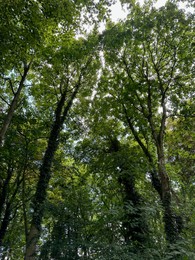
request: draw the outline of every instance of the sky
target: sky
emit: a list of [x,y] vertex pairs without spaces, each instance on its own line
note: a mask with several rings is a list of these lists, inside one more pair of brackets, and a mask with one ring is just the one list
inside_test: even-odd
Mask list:
[[[117,0],[116,4],[115,4],[111,7],[112,15],[112,19],[115,23],[118,19],[121,19],[126,18],[127,14],[126,12],[125,14],[125,10],[123,10],[121,5],[119,1]],[[156,4],[155,5],[156,7],[160,7],[164,5],[166,1],[167,0],[158,0]],[[142,3],[145,1],[141,0],[138,2]]]
[[[111,17],[112,21],[116,22],[120,19],[125,19],[127,15],[127,12],[125,12],[125,9],[123,9],[119,0],[116,0],[116,3],[113,5],[112,5],[110,9],[111,9]],[[100,25],[99,30],[100,33],[105,30],[105,24],[103,21]],[[160,6],[159,7],[163,5],[166,1],[167,0],[158,0],[158,3],[160,3],[156,6]],[[143,0],[137,0],[142,3],[145,1]]]
[[126,17],[127,15],[124,10],[123,11],[121,5],[119,1],[117,1],[116,4],[114,4],[111,8],[112,15],[111,16],[113,21],[115,22],[119,19],[127,18]]
[[[124,10],[123,11],[120,3],[119,0],[117,0],[116,4],[111,7],[112,15],[112,17],[111,15],[113,21],[116,22],[120,19],[122,19],[126,18],[127,14]],[[163,6],[166,2],[166,0],[158,0],[156,4],[154,6],[159,8],[159,7]],[[181,7],[184,8],[185,8],[185,4],[181,4]],[[142,3],[145,1],[143,0],[138,1],[141,3]]]

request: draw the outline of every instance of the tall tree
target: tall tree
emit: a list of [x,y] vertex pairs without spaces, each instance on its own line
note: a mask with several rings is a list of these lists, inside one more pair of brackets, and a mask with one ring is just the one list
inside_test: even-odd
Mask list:
[[[76,99],[77,93],[84,84],[91,86],[92,80],[96,74],[96,70],[92,69],[92,63],[95,69],[95,56],[96,46],[90,44],[82,39],[78,40],[72,39],[71,44],[67,50],[66,43],[60,51],[56,53],[56,56],[51,58],[51,65],[48,69],[47,76],[49,71],[53,74],[51,79],[55,89],[57,97],[57,104],[55,109],[53,122],[49,136],[47,146],[40,169],[40,174],[34,198],[33,209],[33,213],[31,225],[27,240],[27,243],[25,259],[35,259],[36,255],[36,245],[40,235],[41,229],[41,223],[43,215],[44,204],[46,199],[48,184],[51,177],[51,168],[53,159],[58,146],[60,132],[71,108]],[[88,81],[90,76],[91,82]],[[61,56],[61,64],[59,61]],[[91,73],[94,73],[93,77]],[[57,71],[58,73],[54,76]]]
[[[28,112],[30,106],[38,117],[39,109],[41,106],[39,102],[35,105],[33,103],[36,99],[38,91],[36,85],[39,80],[43,75],[47,84],[52,78],[43,74],[48,70],[47,65],[52,57],[59,58],[56,53],[60,46],[65,45],[64,49],[58,52],[58,56],[67,51],[68,55],[63,61],[64,66],[66,71],[64,76],[60,76],[61,82],[56,83],[56,87],[60,83],[59,92],[54,94],[54,99],[50,100],[50,109],[46,104],[47,101],[43,102],[42,111],[43,121],[40,120],[38,127],[42,128],[42,134],[48,134],[47,126],[50,126],[51,118],[53,119],[56,99],[59,104],[58,108],[63,110],[63,102],[66,102],[66,110],[63,115],[67,113],[78,90],[85,70],[85,66],[78,63],[75,54],[68,53],[68,49],[73,52],[77,49],[81,48],[82,53],[89,47],[85,45],[85,50],[78,46],[73,50],[72,45],[72,39],[74,42],[75,33],[80,33],[84,31],[83,26],[85,22],[89,23],[89,17],[93,17],[95,23],[102,19],[105,13],[107,1],[102,1],[97,5],[92,0],[86,3],[78,2],[68,2],[63,0],[55,1],[30,1],[18,0],[15,4],[9,1],[0,3],[1,20],[0,25],[2,38],[0,58],[1,78],[0,101],[2,113],[0,119],[1,124],[0,137],[1,145],[6,140],[5,135],[9,133],[9,139],[5,148],[2,148],[2,164],[4,161],[4,156],[8,149],[12,149],[12,142],[15,143],[13,129],[16,130],[17,135],[23,132],[18,124],[13,123],[12,128],[9,127],[15,116],[17,118],[19,113],[28,115],[26,120],[30,119]],[[2,208],[2,218],[4,218],[4,208],[9,188],[14,180],[13,172],[19,173],[18,169],[8,170],[2,166],[3,172],[1,176],[3,185],[1,191],[2,197],[1,202]],[[67,80],[69,76],[72,81],[72,90],[68,82],[63,82]],[[27,136],[27,140],[39,137],[35,135],[36,130],[34,129],[35,136]],[[39,72],[44,62],[47,63],[42,71],[42,76]],[[57,67],[57,60],[55,60],[55,73],[59,74]],[[39,91],[43,93],[47,91],[41,86]],[[44,98],[51,98],[52,95],[45,95]],[[76,66],[80,66],[80,74],[78,71]],[[63,41],[60,41],[62,35],[64,36]],[[69,60],[66,67],[66,58]],[[86,65],[86,59],[82,59]],[[47,116],[46,107],[48,111],[49,116]],[[4,238],[5,232],[1,234]],[[61,89],[64,83],[64,90]],[[79,75],[73,73],[77,71]],[[78,45],[82,42],[77,41]],[[48,47],[49,43],[53,46]],[[16,146],[19,151],[21,148]],[[4,173],[9,172],[7,176]],[[10,221],[7,221],[6,227]],[[60,66],[63,71],[64,67]],[[71,61],[74,65],[70,65]],[[21,186],[22,180],[19,184]],[[74,58],[76,59],[74,64]],[[68,68],[69,64],[71,68]]]
[[167,236],[167,240],[172,243],[178,239],[181,228],[181,223],[180,216],[177,216],[172,207],[172,189],[169,175],[166,168],[165,142],[166,124],[167,117],[171,114],[176,99],[179,104],[179,97],[187,98],[193,90],[192,83],[192,76],[193,63],[190,37],[193,37],[192,28],[192,18],[188,17],[172,3],[168,3],[158,11],[149,4],[141,8],[137,5],[131,11],[130,18],[123,24],[115,25],[105,33],[105,37],[106,53],[105,52],[106,66],[102,81],[102,90],[107,92],[106,97],[108,100],[118,102],[118,106],[115,109],[116,116],[125,123],[142,149],[150,164],[150,169],[152,184],[160,196],[164,210],[164,215],[165,231]]

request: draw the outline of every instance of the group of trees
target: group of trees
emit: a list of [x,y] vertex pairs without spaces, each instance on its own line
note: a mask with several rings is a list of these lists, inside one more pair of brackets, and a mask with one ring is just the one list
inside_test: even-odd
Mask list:
[[[1,39],[0,46],[0,212],[0,259],[7,259],[140,259],[193,259],[195,255],[195,210],[195,175],[194,171],[195,147],[194,64],[195,43],[194,22],[194,15],[181,9],[176,1],[169,1],[162,7],[157,10],[150,1],[141,6],[133,1],[125,3],[129,13],[126,19],[115,24],[109,19],[109,8],[112,2],[106,0],[96,1],[36,0],[0,1],[0,11],[1,15],[0,28]],[[106,21],[106,28],[101,34],[98,30],[99,24]]]

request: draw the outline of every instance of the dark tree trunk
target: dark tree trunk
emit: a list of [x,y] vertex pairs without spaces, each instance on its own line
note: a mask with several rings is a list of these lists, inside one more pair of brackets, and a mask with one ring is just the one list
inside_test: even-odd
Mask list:
[[10,166],[7,171],[7,176],[1,188],[0,201],[0,218],[1,222],[0,223],[0,246],[2,245],[4,237],[5,237],[6,231],[9,224],[10,218],[10,203],[6,203],[7,194],[8,190],[9,183],[12,176],[13,170]]
[[[166,238],[169,243],[173,243],[179,239],[179,235],[182,230],[182,220],[181,216],[177,216],[173,211],[172,206],[172,202],[170,182],[168,175],[166,171],[164,152],[164,135],[166,116],[166,108],[164,103],[163,110],[163,115],[161,120],[161,124],[160,128],[159,133],[156,132],[151,116],[148,117],[148,121],[149,121],[152,132],[153,139],[155,143],[157,151],[157,159],[158,165],[156,168],[155,166],[153,158],[149,151],[144,144],[140,138],[133,125],[129,117],[125,106],[123,105],[124,112],[128,123],[129,127],[133,134],[135,139],[138,143],[143,151],[151,166],[152,167],[151,174],[152,185],[159,195],[161,200],[164,212],[164,222]],[[149,111],[151,111],[151,102],[149,102]]]
[[181,224],[182,220],[180,216],[177,216],[174,212],[172,208],[172,196],[171,192],[170,181],[166,171],[164,155],[163,150],[163,146],[162,148],[159,144],[157,151],[158,155],[158,170],[161,181],[161,185],[162,195],[161,199],[164,210],[164,217],[165,228],[166,238],[169,243],[173,243],[179,239],[179,235],[182,229],[182,225]]
[[55,152],[58,146],[58,140],[60,132],[67,114],[71,107],[74,99],[77,93],[80,86],[80,82],[81,78],[80,77],[79,83],[75,85],[74,91],[64,109],[64,104],[66,100],[67,90],[63,93],[59,102],[58,103],[57,108],[55,112],[55,121],[51,130],[46,151],[43,160],[42,165],[40,169],[40,174],[34,198],[33,207],[34,210],[29,233],[27,237],[27,243],[26,247],[25,260],[32,260],[36,259],[36,247],[41,231],[41,224],[43,216],[44,208],[44,203],[46,199],[46,195],[49,182],[51,175],[51,167]]
[[136,191],[135,186],[135,182],[133,177],[125,173],[124,176],[122,173],[119,179],[119,181],[123,187],[123,191],[124,195],[123,199],[124,207],[124,214],[122,222],[123,222],[123,232],[125,241],[127,244],[131,243],[131,242],[136,244],[136,246],[143,246],[144,243],[147,242],[148,227],[145,219],[143,215],[143,210],[141,210],[142,203],[143,201],[141,195]]
[[3,240],[6,234],[7,229],[10,221],[10,216],[11,212],[10,207],[10,203],[7,203],[6,207],[5,205],[5,210],[2,222],[1,221],[0,234],[0,247],[3,243]]
[[34,212],[33,213],[30,230],[28,234],[27,239],[26,250],[24,260],[36,260],[36,249],[37,243],[41,233],[41,224],[43,216],[44,209],[44,205],[46,198],[47,190],[48,186],[51,176],[51,168],[54,156],[56,151],[58,147],[58,141],[61,129],[69,111],[71,108],[74,100],[80,88],[82,79],[86,69],[91,62],[92,56],[90,56],[85,65],[81,69],[80,74],[76,83],[72,88],[72,92],[66,85],[64,92],[62,92],[62,85],[61,88],[61,97],[58,102],[57,107],[55,113],[55,120],[49,136],[48,142],[46,150],[40,170],[39,180],[38,181],[36,191],[34,196],[33,205]]
[[4,210],[4,206],[6,199],[8,190],[8,186],[11,178],[12,176],[13,170],[10,166],[7,171],[7,176],[5,180],[2,185],[1,189],[0,198],[0,219],[2,218],[3,210]]
[[3,240],[6,234],[6,232],[10,222],[14,217],[17,211],[17,208],[16,208],[14,213],[13,208],[13,203],[15,199],[17,193],[22,181],[23,181],[23,178],[17,180],[15,188],[13,187],[12,186],[13,191],[11,195],[9,197],[7,196],[8,192],[8,188],[9,182],[12,176],[12,172],[13,170],[11,168],[10,172],[11,170],[9,177],[8,175],[5,182],[6,186],[5,193],[3,197],[4,197],[4,200],[2,204],[3,212],[1,212],[1,218],[0,235],[0,246],[3,242]]
[[[123,230],[123,234],[126,244],[132,243],[136,243],[136,246],[141,245],[148,240],[147,233],[148,235],[148,226],[144,217],[143,211],[141,208],[143,201],[142,197],[137,191],[135,187],[135,179],[128,166],[124,163],[118,162],[118,166],[120,169],[120,175],[118,179],[119,184],[121,185],[123,197],[123,202],[124,214],[122,220]],[[109,153],[120,152],[121,146],[119,141],[115,138],[116,139],[111,139],[111,144],[108,151]],[[128,165],[128,160],[127,163]]]

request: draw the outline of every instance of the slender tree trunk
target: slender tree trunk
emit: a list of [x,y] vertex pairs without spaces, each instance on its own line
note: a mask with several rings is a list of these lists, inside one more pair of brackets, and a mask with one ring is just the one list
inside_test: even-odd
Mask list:
[[0,246],[2,245],[3,241],[4,238],[10,221],[10,216],[11,212],[10,207],[10,203],[7,203],[5,209],[4,217],[3,218],[0,229]]
[[23,211],[24,227],[25,234],[26,244],[27,242],[28,230],[28,226],[27,215],[25,201],[25,179],[23,175],[22,191],[22,205]]
[[156,130],[152,111],[152,101],[151,96],[152,96],[150,83],[148,86],[148,108],[149,114],[148,121],[150,125],[151,130],[154,142],[156,146],[157,156],[158,174],[160,181],[161,187],[160,192],[161,190],[161,198],[162,204],[164,211],[164,225],[165,229],[166,239],[169,243],[173,243],[179,239],[179,234],[181,231],[181,226],[178,222],[177,219],[181,220],[181,216],[177,217],[172,208],[171,185],[166,169],[165,157],[164,152],[164,140],[166,120],[167,116],[166,101],[166,91],[168,90],[168,86],[165,90],[160,81],[159,90],[161,94],[162,115],[160,124],[159,131]]
[[10,124],[15,110],[20,96],[20,94],[22,90],[24,85],[24,81],[26,80],[26,77],[30,68],[30,67],[31,62],[29,65],[25,64],[24,65],[24,71],[16,93],[15,92],[14,97],[12,101],[9,109],[7,114],[5,118],[2,126],[0,130],[0,146],[2,146],[3,142],[4,139],[7,131]]
[[13,170],[10,166],[7,171],[7,176],[3,184],[2,189],[0,196],[0,219],[2,219],[1,223],[0,224],[0,246],[1,246],[6,233],[7,228],[9,224],[10,218],[10,205],[8,202],[6,205],[6,200],[7,196],[8,188],[9,183],[12,176]]
[[129,127],[134,137],[137,142],[148,160],[148,161],[151,166],[151,176],[152,184],[154,188],[157,192],[159,195],[161,199],[162,197],[162,192],[161,181],[159,177],[158,172],[153,161],[153,158],[151,154],[145,145],[140,138],[137,132],[134,127],[133,123],[131,122],[131,118],[129,118],[127,110],[124,104],[123,103],[123,108],[125,116],[126,119]]
[[11,178],[12,177],[13,169],[10,167],[8,167],[7,174],[7,176],[1,188],[0,199],[0,218],[2,217],[3,209],[4,209],[4,205],[5,203],[8,190],[8,186]]
[[10,221],[16,213],[16,210],[14,214],[12,210],[12,208],[13,202],[15,198],[21,183],[23,180],[23,178],[16,180],[16,188],[12,187],[13,191],[12,195],[10,197],[8,201],[7,197],[4,203],[4,207],[5,207],[3,219],[1,222],[0,231],[0,245],[1,245],[6,234],[8,226],[9,226]]

